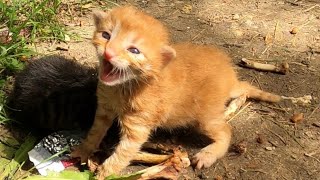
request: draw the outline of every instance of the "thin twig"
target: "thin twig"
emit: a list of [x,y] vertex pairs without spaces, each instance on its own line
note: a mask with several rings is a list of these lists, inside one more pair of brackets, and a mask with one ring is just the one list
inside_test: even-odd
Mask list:
[[277,110],[288,113],[288,111],[281,107],[282,108],[279,108],[274,106],[266,105],[262,105],[268,107],[269,108]]
[[205,32],[205,29],[203,29],[203,30],[195,35],[191,40],[194,41],[197,37],[203,33],[204,30]]
[[297,62],[289,62],[289,64],[293,64],[301,66],[307,67],[307,65]]
[[239,110],[236,114],[227,121],[228,124],[230,122],[236,117],[244,110],[252,103],[250,102],[248,102],[244,107]]
[[255,75],[254,78],[256,81],[260,89],[262,90],[262,87],[257,77]]
[[320,5],[319,4],[315,4],[317,5],[312,6],[309,8],[303,11],[304,12],[310,11],[311,10],[315,8],[316,7],[320,7]]
[[287,145],[287,144],[283,138],[278,134],[268,129],[267,130],[276,136],[286,145]]
[[320,106],[320,102],[317,106],[306,119],[308,119],[312,117],[312,116],[317,110]]
[[121,6],[119,4],[114,2],[110,0],[107,0],[105,1],[111,4],[117,6]]
[[283,127],[278,123],[277,122],[267,118],[263,118],[266,119],[272,122],[281,128],[284,129],[284,130],[287,134],[288,135],[292,138],[293,138],[295,142],[303,148],[305,147],[292,135]]
[[268,174],[267,173],[261,170],[255,169],[249,169],[239,168],[245,172],[259,172],[264,174]]
[[305,156],[310,157],[314,159],[320,163],[320,160],[312,155],[315,155],[312,153],[304,153]]
[[302,84],[306,81],[304,79],[303,81],[298,83],[300,84],[292,88],[289,87],[289,89],[288,87],[289,91],[292,91],[302,86],[304,86],[304,84]]
[[262,55],[268,50],[270,46],[268,44],[267,46],[261,54]]
[[274,43],[276,41],[276,37],[277,31],[279,25],[279,21],[278,20],[275,26],[274,35]]

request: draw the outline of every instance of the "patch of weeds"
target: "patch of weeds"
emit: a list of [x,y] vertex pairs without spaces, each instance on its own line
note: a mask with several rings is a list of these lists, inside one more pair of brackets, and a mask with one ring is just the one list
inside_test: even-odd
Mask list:
[[59,7],[61,3],[61,0],[5,0],[0,2],[0,122],[7,120],[5,112],[3,110],[3,106],[5,99],[4,85],[8,78],[8,77],[12,76],[18,71],[23,69],[25,60],[26,60],[36,53],[29,49],[31,45],[40,41],[49,40],[59,40],[63,41],[65,37],[65,28],[59,22],[56,16],[59,12]]

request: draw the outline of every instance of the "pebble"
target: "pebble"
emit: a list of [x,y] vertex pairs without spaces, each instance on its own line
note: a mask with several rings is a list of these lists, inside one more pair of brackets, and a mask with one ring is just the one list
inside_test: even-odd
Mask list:
[[264,135],[260,134],[259,133],[257,138],[258,139],[256,139],[259,144],[265,144],[266,142],[266,137]]
[[292,34],[297,34],[298,33],[298,29],[299,28],[296,27],[292,28],[293,29],[289,32]]
[[244,32],[240,30],[234,30],[233,33],[236,37],[240,37],[244,35]]
[[238,14],[233,14],[232,16],[232,20],[238,20],[240,17],[240,15]]
[[268,147],[270,146],[264,148],[267,149],[265,150],[271,151],[275,149],[275,147],[271,146],[273,147]]
[[64,41],[69,42],[70,42],[71,39],[69,35],[65,34],[64,37]]
[[200,172],[200,174],[198,174],[198,178],[203,179],[209,179],[209,178],[204,172]]

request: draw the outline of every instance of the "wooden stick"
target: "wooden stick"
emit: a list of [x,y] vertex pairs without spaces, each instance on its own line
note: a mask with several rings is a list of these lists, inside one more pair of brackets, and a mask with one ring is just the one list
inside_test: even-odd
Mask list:
[[[154,164],[158,164],[162,163],[166,161],[174,156],[174,154],[168,154],[164,155],[158,154],[154,154],[142,151],[138,153],[137,156],[133,157],[133,160],[130,161],[133,163],[137,163]],[[87,163],[90,171],[94,172],[98,167],[99,165],[98,161],[96,159],[90,158]]]
[[236,111],[240,109],[240,108],[246,101],[246,96],[244,95],[241,96],[231,101],[225,111],[224,114],[225,119],[230,119],[231,115],[233,115]]
[[167,160],[173,156],[174,155],[168,155],[154,154],[146,152],[139,152],[134,158],[132,161],[132,162],[139,163],[155,164],[159,164]]
[[240,65],[245,67],[254,69],[263,71],[267,71],[274,72],[282,74],[287,74],[287,73],[289,69],[289,64],[286,62],[278,63],[274,65],[272,64],[266,64],[260,63],[246,59],[247,58],[242,58],[240,64]]
[[282,99],[286,100],[290,100],[293,102],[291,103],[298,104],[296,103],[306,104],[310,104],[312,99],[314,98],[310,95],[304,95],[306,96],[298,97],[291,97],[281,96]]
[[315,4],[317,5],[312,6],[309,8],[303,11],[303,12],[307,12],[315,8],[316,7],[320,7],[320,5],[319,4]]
[[140,178],[138,180],[158,179],[160,178],[165,179],[170,179],[177,180],[179,176],[179,172],[186,168],[186,167],[190,166],[190,161],[186,152],[181,152],[178,148],[174,150],[174,152],[173,156],[166,161],[162,163],[145,169],[140,171],[142,173]]

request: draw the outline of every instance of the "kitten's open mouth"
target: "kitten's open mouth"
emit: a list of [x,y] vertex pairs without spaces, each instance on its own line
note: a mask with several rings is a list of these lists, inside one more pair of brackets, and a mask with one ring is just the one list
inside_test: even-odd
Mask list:
[[105,82],[111,82],[117,80],[121,77],[120,71],[116,70],[114,66],[115,65],[112,65],[109,61],[105,61],[105,59],[102,63],[101,71],[100,75],[100,79]]

